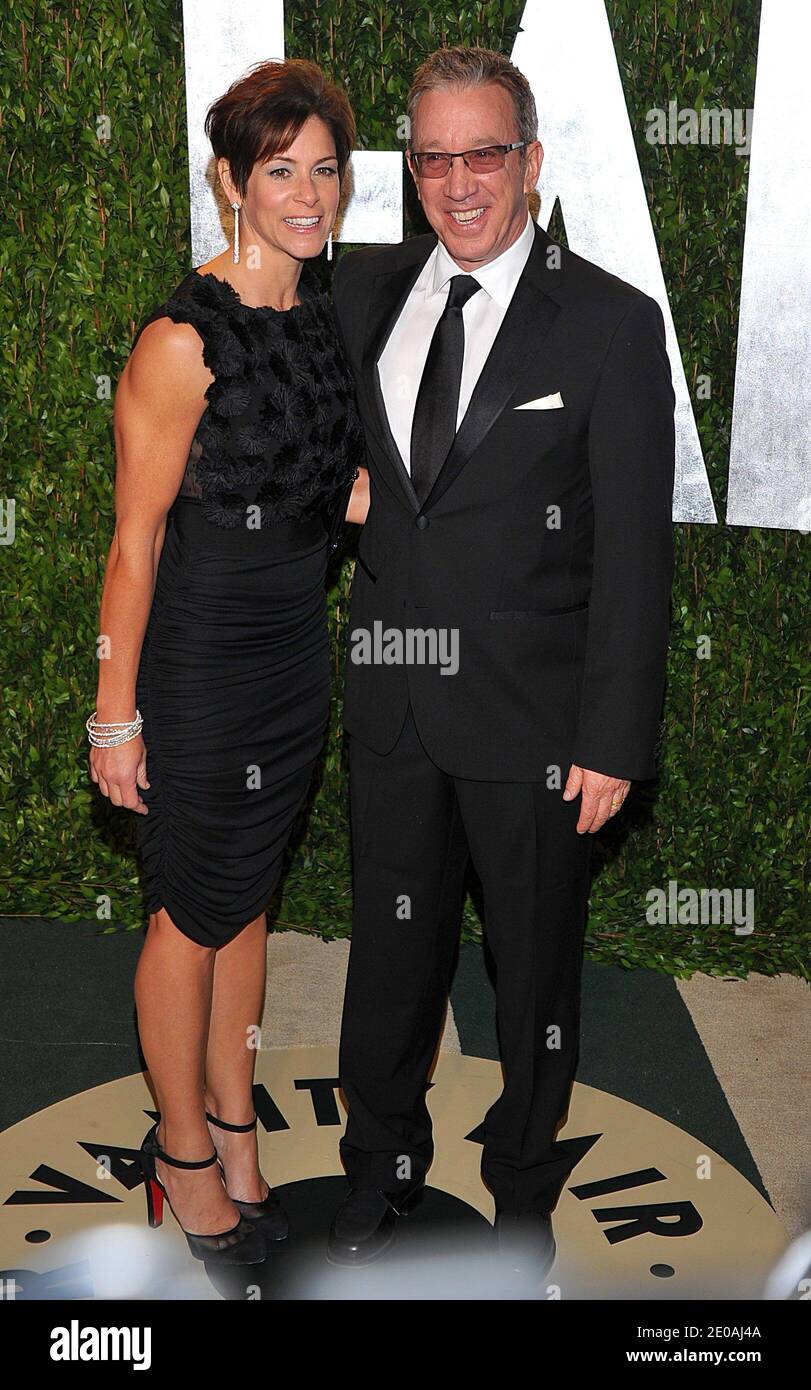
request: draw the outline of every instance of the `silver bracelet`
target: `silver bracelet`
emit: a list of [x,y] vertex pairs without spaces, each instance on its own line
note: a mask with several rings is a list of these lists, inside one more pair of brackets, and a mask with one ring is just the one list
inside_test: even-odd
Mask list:
[[134,738],[140,733],[143,726],[143,720],[138,709],[134,720],[111,723],[103,723],[96,720],[96,709],[86,722],[86,727],[90,744],[96,747],[109,747],[118,746]]

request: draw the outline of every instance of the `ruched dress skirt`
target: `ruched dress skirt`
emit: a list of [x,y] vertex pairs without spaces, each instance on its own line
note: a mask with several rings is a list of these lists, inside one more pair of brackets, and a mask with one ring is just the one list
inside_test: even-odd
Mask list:
[[149,813],[135,818],[150,913],[164,908],[177,928],[199,945],[223,946],[261,913],[278,884],[293,823],[307,795],[329,721],[330,668],[325,579],[329,543],[320,519],[227,530],[205,520],[199,502],[181,497],[174,503],[166,532],[137,676],[136,699],[142,716],[149,788],[139,790]]

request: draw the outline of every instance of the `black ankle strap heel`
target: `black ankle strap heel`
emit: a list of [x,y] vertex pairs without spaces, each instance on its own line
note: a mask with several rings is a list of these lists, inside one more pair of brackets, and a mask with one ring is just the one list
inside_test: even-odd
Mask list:
[[[267,1241],[275,1244],[285,1241],[289,1234],[289,1221],[278,1195],[270,1185],[263,1179],[268,1189],[266,1197],[261,1202],[245,1202],[232,1197],[232,1201],[240,1213],[259,1230]],[[238,1133],[250,1132],[257,1127],[257,1115],[247,1124],[231,1124],[206,1111],[206,1117],[211,1124],[223,1130]],[[220,1166],[225,1180],[225,1171],[220,1159]]]
[[[211,1234],[200,1234],[188,1232],[181,1226],[192,1254],[196,1258],[211,1263],[237,1265],[262,1263],[267,1253],[264,1237],[240,1212],[239,1220],[235,1226],[223,1232]],[[209,1158],[195,1161],[182,1160],[168,1154],[157,1141],[157,1121],[144,1138],[140,1151],[140,1161],[145,1183],[149,1227],[156,1228],[162,1224],[166,1190],[157,1175],[156,1166],[157,1159],[179,1169],[196,1170],[207,1168],[218,1162],[216,1150]]]
[[254,1115],[253,1120],[245,1124],[239,1125],[234,1124],[223,1121],[206,1110],[206,1118],[214,1125],[224,1130],[234,1132],[248,1132],[256,1128],[257,1124],[257,1116]]

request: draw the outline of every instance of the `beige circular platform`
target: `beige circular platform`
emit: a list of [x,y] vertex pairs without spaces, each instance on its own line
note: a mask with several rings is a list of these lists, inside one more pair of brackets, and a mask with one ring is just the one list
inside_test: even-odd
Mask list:
[[[581,1154],[553,1217],[559,1254],[543,1294],[544,1298],[757,1298],[788,1237],[772,1208],[740,1173],[690,1135],[652,1113],[592,1087],[575,1084],[567,1125],[559,1135]],[[16,1282],[21,1297],[206,1299],[219,1296],[200,1264],[191,1259],[170,1211],[158,1232],[146,1226],[144,1193],[134,1153],[150,1124],[153,1100],[141,1073],[79,1093],[27,1118],[0,1135],[0,1170],[3,1186],[0,1220],[0,1274],[9,1297]],[[257,1062],[260,1153],[264,1175],[277,1187],[343,1175],[337,1147],[346,1114],[335,1086],[337,1055],[333,1047],[261,1050]],[[428,1098],[435,1125],[436,1154],[428,1184],[466,1207],[478,1228],[493,1217],[492,1201],[479,1176],[481,1149],[475,1133],[501,1087],[501,1068],[493,1061],[441,1052]]]

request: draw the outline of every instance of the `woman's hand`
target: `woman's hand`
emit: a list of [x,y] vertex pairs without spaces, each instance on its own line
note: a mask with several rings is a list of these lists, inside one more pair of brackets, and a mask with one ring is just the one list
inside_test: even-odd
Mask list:
[[369,475],[367,468],[360,468],[359,475],[355,482],[349,501],[345,520],[350,523],[363,525],[366,521],[370,503]]
[[150,786],[146,771],[146,750],[142,736],[138,736],[118,746],[107,748],[91,746],[89,758],[91,778],[114,805],[132,810],[139,814],[148,814],[148,808],[138,793],[138,787],[146,788]]

